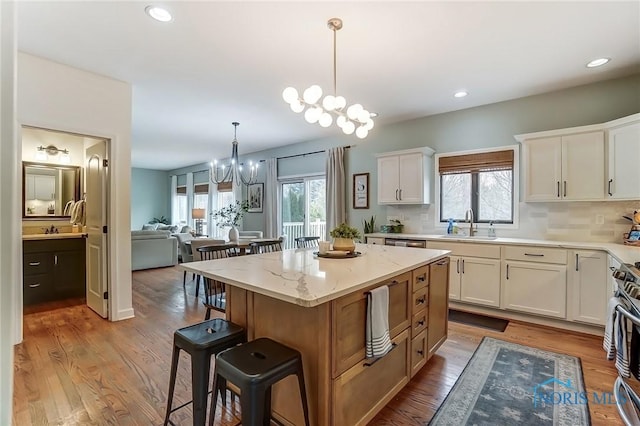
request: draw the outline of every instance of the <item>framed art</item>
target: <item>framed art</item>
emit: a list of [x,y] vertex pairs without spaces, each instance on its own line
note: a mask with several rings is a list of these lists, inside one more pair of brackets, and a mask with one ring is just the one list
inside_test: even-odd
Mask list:
[[362,173],[358,174],[353,174],[353,209],[369,209],[369,173]]
[[248,186],[248,197],[249,205],[248,212],[252,213],[255,212],[263,212],[264,185],[264,183],[256,183]]

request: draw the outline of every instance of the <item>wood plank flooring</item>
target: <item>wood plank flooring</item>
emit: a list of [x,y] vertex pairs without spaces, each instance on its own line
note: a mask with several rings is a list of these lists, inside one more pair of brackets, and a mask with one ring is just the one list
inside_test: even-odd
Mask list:
[[[200,321],[204,318],[204,309],[194,296],[193,282],[188,281],[185,291],[182,285],[182,273],[172,268],[133,272],[133,300],[136,317],[130,320],[113,323],[101,319],[86,307],[81,305],[27,314],[24,318],[25,341],[15,348],[14,426],[43,425],[161,425],[164,418],[172,345],[172,336],[175,329]],[[486,335],[547,350],[581,356],[587,392],[611,392],[616,373],[612,362],[606,361],[600,338],[512,322],[504,333],[500,333],[450,322],[449,338],[434,357],[370,424],[375,425],[426,425],[446,396],[481,340]],[[174,406],[190,400],[190,365],[188,356],[183,355],[180,361]],[[614,406],[589,404],[593,425],[622,425]],[[239,423],[239,404],[235,402],[224,409],[217,408],[216,425],[230,426]],[[176,425],[189,425],[191,421],[191,407],[187,406],[171,415]]]

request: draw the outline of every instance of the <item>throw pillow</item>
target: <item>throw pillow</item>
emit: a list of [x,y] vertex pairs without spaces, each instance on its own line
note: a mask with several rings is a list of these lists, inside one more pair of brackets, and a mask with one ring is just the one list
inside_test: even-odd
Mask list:
[[187,226],[183,226],[180,232],[181,233],[191,233],[192,229],[190,226],[186,225]]
[[144,224],[142,228],[142,230],[156,230],[157,226],[157,224]]
[[160,230],[166,230],[171,232],[169,233],[177,233],[178,229],[178,226],[176,225],[167,225],[161,224],[155,229]]

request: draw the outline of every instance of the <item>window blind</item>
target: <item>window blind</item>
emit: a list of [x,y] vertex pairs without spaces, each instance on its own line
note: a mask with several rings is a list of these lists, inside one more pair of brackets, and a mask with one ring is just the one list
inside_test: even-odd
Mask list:
[[176,193],[179,194],[185,194],[187,193],[187,189],[186,186],[178,186],[176,189]]
[[217,184],[217,188],[218,192],[231,192],[232,190],[232,183],[230,182],[224,182]]
[[208,194],[208,184],[195,184],[194,187],[194,193],[197,194]]
[[505,150],[503,151],[496,151],[480,153],[451,156],[441,156],[439,159],[438,170],[441,175],[447,174],[468,173],[484,171],[506,170],[513,169],[514,163],[514,150]]

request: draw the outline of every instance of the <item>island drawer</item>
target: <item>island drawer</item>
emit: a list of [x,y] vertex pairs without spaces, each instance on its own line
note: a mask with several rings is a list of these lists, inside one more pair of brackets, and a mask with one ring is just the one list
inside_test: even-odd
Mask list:
[[427,286],[429,279],[429,265],[424,266],[416,269],[412,271],[413,283],[412,291],[414,292],[418,290]]
[[[367,292],[376,287],[376,286],[340,298],[332,302],[332,346],[335,350],[332,362],[332,377],[335,378],[359,362],[365,359],[365,341],[367,298]],[[389,325],[390,335],[392,339],[400,333],[410,327],[412,318],[411,302],[412,300],[410,291],[412,274],[408,272],[390,279],[385,284],[389,286]]]
[[427,329],[428,325],[428,309],[425,309],[415,314],[414,315],[412,321],[412,337],[416,337],[418,334]]
[[418,290],[413,293],[412,302],[412,315],[422,310],[428,306],[428,301],[427,297],[428,287],[425,287]]
[[50,274],[40,274],[36,275],[25,275],[23,282],[23,293],[24,305],[28,305],[46,301],[51,296],[49,296],[52,291],[52,279]]
[[567,264],[567,250],[563,249],[531,246],[504,246],[504,258],[508,260],[519,260],[529,262],[546,263],[563,264]]
[[412,339],[411,346],[411,378],[426,364],[427,360],[427,335],[426,330],[417,336]]
[[395,347],[383,357],[373,361],[365,360],[358,363],[338,377],[333,382],[333,398],[334,404],[332,425],[366,425],[382,407],[386,405],[409,380],[408,374],[409,370],[408,366],[410,345],[407,329],[393,340]]
[[464,256],[500,259],[500,250],[501,246],[499,245],[489,243],[483,244],[464,243],[442,242],[439,241],[435,242],[429,241],[427,248],[432,249],[451,250],[451,255],[458,256]]

